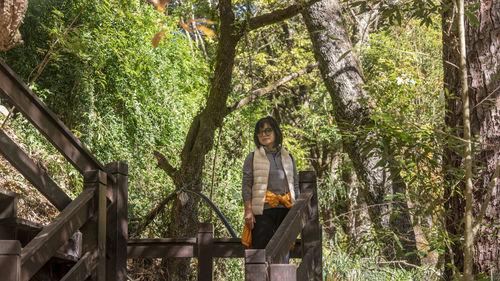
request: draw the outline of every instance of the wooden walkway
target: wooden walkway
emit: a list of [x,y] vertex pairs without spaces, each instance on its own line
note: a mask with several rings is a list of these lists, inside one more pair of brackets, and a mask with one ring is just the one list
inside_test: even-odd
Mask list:
[[[24,115],[84,177],[84,187],[82,193],[73,200],[51,179],[50,175],[21,150],[4,132],[0,129],[0,153],[44,196],[62,213],[48,225],[43,227],[35,223],[17,218],[17,194],[6,190],[0,190],[0,270],[3,280],[16,281],[39,280],[127,280],[126,263],[128,258],[198,258],[198,280],[213,280],[213,258],[245,258],[245,280],[322,280],[322,236],[318,218],[318,204],[315,172],[303,172],[299,173],[301,194],[267,247],[262,250],[247,250],[238,238],[214,238],[214,225],[200,222],[197,237],[185,238],[128,239],[127,201],[128,197],[128,165],[123,162],[115,162],[103,165],[91,153],[56,116],[29,89],[4,62],[0,60],[0,95]],[[302,259],[298,267],[294,264],[280,264],[295,241],[296,245],[289,257]],[[296,239],[300,233],[302,239]]]

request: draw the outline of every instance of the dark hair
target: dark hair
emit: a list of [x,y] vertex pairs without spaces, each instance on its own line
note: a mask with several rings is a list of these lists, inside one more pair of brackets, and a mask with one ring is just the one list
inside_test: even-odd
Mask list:
[[254,140],[255,144],[259,149],[261,145],[258,139],[258,134],[260,130],[265,124],[269,124],[269,125],[273,130],[275,134],[275,143],[276,147],[281,147],[282,145],[283,136],[280,128],[278,123],[273,117],[269,116],[262,118],[256,123],[254,131]]

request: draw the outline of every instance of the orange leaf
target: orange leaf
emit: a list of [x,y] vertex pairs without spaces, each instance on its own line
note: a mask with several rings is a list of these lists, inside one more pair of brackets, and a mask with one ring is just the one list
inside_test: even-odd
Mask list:
[[215,33],[209,28],[202,25],[198,25],[196,26],[198,30],[202,31],[206,36],[210,36],[211,37],[215,36]]
[[193,32],[193,31],[187,24],[183,22],[179,22],[179,26],[180,24],[182,28],[187,32]]
[[157,33],[156,33],[153,38],[152,41],[152,45],[156,48],[159,44],[160,40],[164,37],[166,37],[165,33],[163,32],[165,31],[161,31]]
[[214,25],[212,24],[216,24],[216,22],[214,21],[209,20],[205,19],[198,19],[195,21],[199,22]]
[[216,24],[216,22],[214,21],[209,20],[205,19],[189,19],[188,22],[189,23],[195,22],[198,23],[214,24]]

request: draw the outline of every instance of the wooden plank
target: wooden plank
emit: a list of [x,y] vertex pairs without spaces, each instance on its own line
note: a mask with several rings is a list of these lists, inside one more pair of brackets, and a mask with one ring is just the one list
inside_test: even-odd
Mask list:
[[164,244],[154,246],[152,245],[127,245],[127,252],[128,258],[189,258],[196,257],[196,251],[195,253],[196,245],[180,245],[176,244],[172,245]]
[[0,219],[0,239],[11,240],[20,240],[21,246],[25,246],[29,242],[43,229],[43,225],[29,221],[25,219],[15,217]]
[[20,258],[21,246],[19,241],[13,240],[0,240],[0,272],[3,280],[15,281],[19,281],[21,276],[20,269]]
[[0,152],[20,173],[60,211],[64,209],[71,201],[70,197],[56,184],[41,166],[36,164],[29,156],[25,154],[23,150],[17,146],[17,144],[8,137],[3,130],[0,130]]
[[1,59],[0,61],[0,91],[9,101],[13,105],[47,138],[76,169],[82,173],[89,170],[103,170],[103,166],[60,120],[56,116],[24,83]]
[[162,239],[129,239],[127,245],[127,254],[128,258],[146,258],[144,257],[153,258],[189,258],[197,256],[196,238],[164,238]]
[[97,260],[96,273],[95,277],[97,281],[106,281],[106,231],[107,201],[106,191],[107,187],[107,175],[103,170],[84,171],[84,189],[92,189],[92,187],[96,187],[97,211]]
[[312,192],[312,196],[309,205],[310,213],[307,222],[302,231],[303,252],[307,255],[307,259],[303,259],[301,267],[308,266],[307,270],[303,270],[308,275],[302,278],[309,280],[322,280],[322,230],[319,221],[318,205],[317,188],[315,175],[312,171],[308,176],[310,180],[307,182],[300,182],[300,188],[305,192]]
[[284,260],[292,245],[306,223],[308,215],[308,204],[312,196],[312,192],[301,193],[294,206],[290,210],[278,229],[266,247],[266,259],[268,263],[280,263]]
[[[19,195],[16,193],[9,190],[4,189],[0,189],[0,218],[6,218],[15,217],[17,214],[17,207],[18,199]],[[2,146],[1,142],[0,144],[0,148]]]
[[211,281],[213,278],[213,259],[212,255],[213,247],[213,243],[214,227],[212,223],[200,223],[197,236],[197,245],[198,267],[198,281]]
[[107,196],[112,202],[108,207],[107,218],[106,252],[108,257],[106,260],[106,280],[126,281],[127,277],[126,271],[127,261],[128,220],[128,167],[126,163],[122,162],[115,162],[105,165],[106,172],[114,176],[117,181],[108,183]]
[[245,281],[260,281],[267,280],[266,256],[266,250],[262,249],[246,249],[245,252]]
[[92,254],[88,251],[64,276],[60,281],[85,281],[91,274],[94,270],[96,265],[95,260],[95,254],[96,253]]
[[95,195],[95,189],[85,189],[80,195],[67,206],[59,216],[54,219],[52,223],[45,227],[26,247],[22,249],[21,254],[22,280],[28,280],[55,254],[56,250],[64,244],[73,234],[77,230],[88,220],[91,214],[94,195]]
[[242,244],[240,238],[215,238],[213,248],[213,257],[226,258],[243,258],[246,247]]
[[293,264],[272,264],[270,265],[269,266],[269,276],[270,281],[293,281],[297,280],[296,270],[296,266]]

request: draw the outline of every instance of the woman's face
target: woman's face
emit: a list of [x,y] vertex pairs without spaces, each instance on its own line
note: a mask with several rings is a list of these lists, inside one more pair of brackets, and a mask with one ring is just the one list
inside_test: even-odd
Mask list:
[[267,123],[264,123],[264,126],[260,128],[259,132],[258,133],[258,139],[260,144],[267,147],[269,149],[274,149],[275,147],[275,133],[271,126]]

